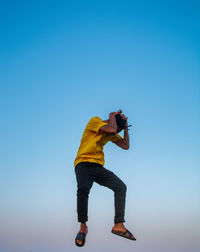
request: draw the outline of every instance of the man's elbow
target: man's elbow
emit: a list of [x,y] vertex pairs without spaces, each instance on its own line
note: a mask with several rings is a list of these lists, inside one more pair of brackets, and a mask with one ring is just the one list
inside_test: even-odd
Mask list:
[[124,146],[124,150],[128,150],[129,148],[129,146]]
[[112,128],[107,132],[112,135],[113,135],[117,134],[117,131]]
[[102,126],[99,130],[100,133],[106,133],[107,134],[114,135],[118,132],[116,130],[111,127],[110,127],[106,125]]

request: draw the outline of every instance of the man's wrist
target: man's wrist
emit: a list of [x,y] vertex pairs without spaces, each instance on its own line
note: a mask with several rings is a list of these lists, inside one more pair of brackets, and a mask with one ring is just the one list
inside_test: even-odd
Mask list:
[[115,117],[117,113],[115,112],[111,112],[109,115],[109,117],[112,117],[110,116]]

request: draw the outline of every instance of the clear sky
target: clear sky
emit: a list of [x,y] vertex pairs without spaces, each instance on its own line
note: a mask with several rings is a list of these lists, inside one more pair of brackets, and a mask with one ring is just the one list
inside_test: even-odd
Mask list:
[[122,109],[132,127],[129,132],[130,136],[130,149],[126,152],[110,142],[105,147],[105,167],[121,178],[127,184],[126,213],[126,226],[138,239],[134,242],[115,236],[110,232],[113,225],[114,205],[112,191],[96,184],[92,188],[89,201],[89,214],[87,243],[82,251],[102,251],[173,252],[199,252],[200,218],[199,184],[200,174],[200,76],[199,1],[190,0],[148,1],[107,0],[79,1],[22,1],[0,1],[0,108],[1,114],[0,139],[0,252],[50,252],[79,251],[73,242],[79,227],[76,211],[76,182],[73,164],[84,128],[90,118],[97,115],[106,121],[110,112]]

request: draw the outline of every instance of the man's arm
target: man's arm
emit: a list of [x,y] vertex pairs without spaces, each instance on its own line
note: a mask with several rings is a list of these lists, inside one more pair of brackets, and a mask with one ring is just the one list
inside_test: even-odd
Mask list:
[[110,134],[113,135],[117,133],[117,124],[116,120],[115,115],[119,113],[117,112],[111,112],[109,115],[109,121],[108,125],[106,125],[102,126],[99,130],[99,132],[103,134],[104,133]]
[[125,127],[124,132],[124,136],[123,138],[118,140],[119,141],[114,142],[115,144],[123,149],[128,150],[129,148],[129,138],[128,127]]

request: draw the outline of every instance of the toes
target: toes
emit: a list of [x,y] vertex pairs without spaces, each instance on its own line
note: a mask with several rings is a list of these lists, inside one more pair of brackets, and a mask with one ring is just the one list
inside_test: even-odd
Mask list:
[[83,241],[81,240],[76,240],[76,242],[80,245],[82,245]]

